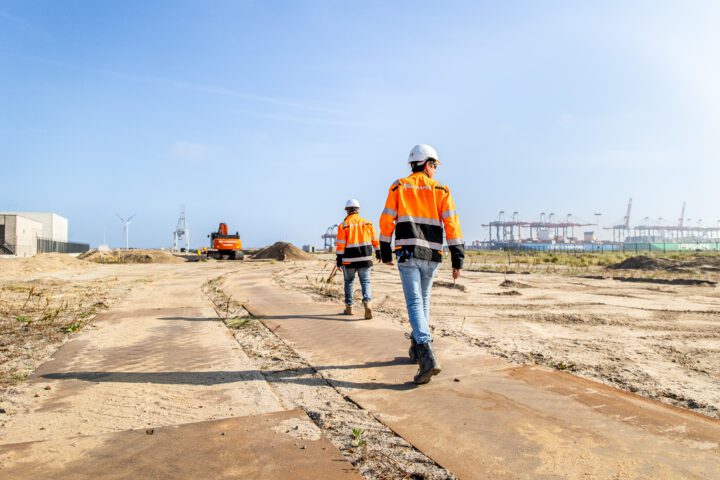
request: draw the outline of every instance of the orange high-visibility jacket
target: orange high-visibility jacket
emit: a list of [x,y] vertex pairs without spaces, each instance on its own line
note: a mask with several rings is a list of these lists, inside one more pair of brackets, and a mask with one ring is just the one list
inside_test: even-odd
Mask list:
[[337,265],[352,268],[360,268],[372,266],[373,254],[373,250],[379,252],[379,242],[373,224],[361,217],[356,213],[352,213],[346,217],[338,227],[336,242]]
[[393,232],[395,236],[395,250],[411,253],[415,258],[442,262],[443,232],[451,255],[452,268],[462,268],[464,257],[464,243],[458,215],[449,188],[433,179],[423,172],[418,172],[396,181],[390,187],[385,206],[380,218],[380,241],[382,258],[384,262],[392,261],[391,245]]

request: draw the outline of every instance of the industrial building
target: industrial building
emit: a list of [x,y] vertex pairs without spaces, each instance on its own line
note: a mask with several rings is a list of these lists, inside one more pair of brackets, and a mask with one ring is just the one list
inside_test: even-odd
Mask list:
[[34,256],[37,252],[37,238],[41,237],[42,229],[42,223],[32,219],[16,214],[0,213],[0,253],[5,254],[21,256]]
[[32,256],[38,253],[50,252],[73,253],[81,253],[90,249],[88,244],[68,242],[68,220],[62,216],[49,212],[0,212],[0,254],[20,256]]

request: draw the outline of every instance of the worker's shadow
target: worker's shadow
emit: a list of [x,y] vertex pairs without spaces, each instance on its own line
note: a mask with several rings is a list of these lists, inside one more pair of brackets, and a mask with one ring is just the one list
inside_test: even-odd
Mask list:
[[[368,321],[359,315],[352,316],[344,315],[339,309],[337,313],[320,314],[276,315],[261,315],[256,318],[263,320],[273,320],[280,321],[284,320],[303,319],[349,322],[362,321]],[[172,317],[159,317],[159,320],[185,321],[192,322],[203,321],[216,322],[221,320],[217,317],[184,317],[174,316]]]
[[[178,371],[156,372],[112,372],[90,371],[54,372],[42,374],[39,378],[65,380],[72,379],[96,383],[148,383],[174,385],[202,385],[207,386],[242,382],[265,381],[269,383],[286,383],[310,386],[331,386],[341,388],[364,390],[389,390],[400,391],[413,389],[417,386],[411,382],[391,383],[383,381],[354,381],[335,378],[322,372],[336,370],[349,370],[371,368],[408,366],[411,362],[405,357],[397,357],[392,360],[350,365],[333,365],[267,370],[217,371],[188,372]],[[402,372],[406,378],[409,373]]]
[[299,320],[309,319],[314,320],[345,322],[368,321],[360,315],[344,315],[339,309],[337,313],[319,314],[308,314],[286,315],[269,315],[259,317],[263,320],[273,320],[277,321],[298,319]]

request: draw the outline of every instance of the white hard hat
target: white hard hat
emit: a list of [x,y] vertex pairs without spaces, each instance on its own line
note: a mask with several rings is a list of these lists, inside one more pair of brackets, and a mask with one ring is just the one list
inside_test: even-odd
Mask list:
[[360,204],[358,200],[354,199],[351,199],[346,202],[345,208],[360,208]]
[[411,151],[409,156],[408,163],[413,163],[417,162],[422,164],[423,163],[430,159],[435,160],[438,164],[442,163],[439,160],[438,155],[436,151],[432,146],[425,144],[419,144],[414,147]]

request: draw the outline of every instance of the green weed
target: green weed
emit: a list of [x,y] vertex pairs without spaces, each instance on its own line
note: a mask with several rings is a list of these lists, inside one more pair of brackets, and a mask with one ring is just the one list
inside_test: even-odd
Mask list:
[[560,362],[551,362],[551,364],[550,365],[556,369],[561,370],[567,370],[572,371],[576,370],[576,367],[574,363],[570,362],[567,363],[563,361],[558,361]]
[[60,331],[64,333],[72,333],[78,331],[82,328],[83,324],[81,321],[76,321],[65,325],[65,326],[61,327]]
[[247,317],[243,317],[245,318],[236,318],[228,319],[226,320],[226,324],[229,328],[234,329],[239,329],[243,327],[249,323],[251,319]]
[[27,378],[27,374],[24,373],[14,372],[9,375],[9,380],[11,384],[18,384],[22,382]]
[[352,428],[352,435],[353,439],[351,444],[356,447],[360,447],[366,445],[366,441],[364,438],[365,430],[358,428]]
[[236,317],[228,319],[225,321],[228,328],[235,329],[239,329],[250,324],[251,321],[261,320],[264,317],[252,315],[241,317]]

